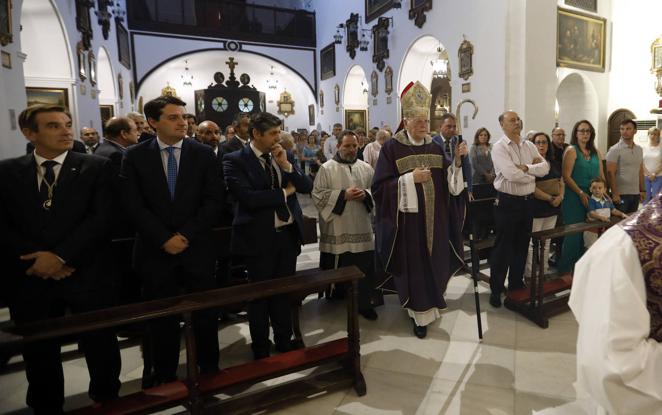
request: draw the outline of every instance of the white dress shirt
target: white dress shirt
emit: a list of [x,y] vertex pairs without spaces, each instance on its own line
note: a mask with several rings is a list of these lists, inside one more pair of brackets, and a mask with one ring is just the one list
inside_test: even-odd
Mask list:
[[[157,136],[157,141],[159,146],[161,158],[165,175],[167,179],[168,174],[167,170],[168,164],[168,159],[169,155],[167,150],[164,150],[170,146],[162,141]],[[175,149],[174,152],[174,156],[177,162],[177,172],[179,169],[180,162],[182,143],[183,143],[183,139],[172,145]]]
[[[283,188],[283,193],[286,207],[289,213],[289,218],[287,222],[280,220],[274,211],[275,223],[275,227],[279,228],[293,223],[293,217],[292,213],[287,205],[287,194],[285,189]],[[262,168],[265,168],[266,163],[265,159],[261,157],[264,153],[262,152],[254,146],[253,142],[250,142],[250,147],[253,152],[256,156],[260,162]],[[278,182],[283,185],[281,170],[280,166],[277,164],[272,155],[271,160],[272,166],[276,173],[278,178]],[[290,169],[285,171],[290,174],[293,170],[293,168],[290,164]]]
[[43,162],[49,160],[55,161],[57,164],[53,166],[54,176],[54,182],[57,182],[62,165],[69,151],[66,151],[61,154],[53,159],[47,159],[39,155],[35,152],[33,153],[39,170],[39,174],[37,174],[37,181],[38,189],[40,188],[42,180],[47,170],[42,165]]
[[335,155],[337,150],[337,139],[334,135],[330,135],[324,143],[323,152],[327,160],[331,160]]
[[[518,196],[530,195],[534,193],[535,189],[535,177],[543,177],[548,174],[550,167],[547,161],[539,154],[538,150],[534,144],[528,140],[521,138],[518,145],[504,134],[493,146],[491,154],[496,176],[494,183],[494,187],[497,191],[508,194]],[[528,171],[524,172],[517,167],[519,165],[527,165]],[[543,161],[538,163],[533,163],[534,158],[539,158]]]

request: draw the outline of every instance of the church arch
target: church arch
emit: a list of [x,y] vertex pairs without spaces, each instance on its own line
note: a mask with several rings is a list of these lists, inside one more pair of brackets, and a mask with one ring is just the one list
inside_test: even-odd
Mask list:
[[73,63],[72,50],[61,15],[54,1],[34,0],[24,0],[22,3],[20,20],[22,29],[20,33],[21,49],[27,56],[23,64],[23,72],[26,87],[41,88],[61,88],[67,90],[67,100],[72,117],[76,118],[76,95],[73,90],[76,83],[75,67]]
[[[397,83],[397,94],[399,95],[409,82],[420,81],[434,96],[431,104],[430,119],[434,121],[442,107],[442,101],[450,107],[451,99],[450,69],[448,73],[449,78],[440,79],[434,78],[434,69],[433,64],[437,59],[439,54],[438,49],[445,52],[445,47],[439,39],[430,35],[423,35],[414,40],[407,49],[400,66],[400,70]],[[400,103],[397,99],[398,107],[398,114],[401,114]],[[449,58],[448,63],[448,68],[451,67]]]
[[[352,121],[352,125],[348,125],[348,115],[347,111],[356,110],[368,110],[369,84],[364,69],[359,65],[353,65],[347,72],[342,89],[342,98],[341,105],[345,112],[343,125],[350,130],[355,125],[356,120]],[[366,131],[369,127],[368,120],[366,114],[365,125]]]
[[599,104],[598,95],[596,90],[590,79],[579,73],[572,73],[561,80],[557,89],[556,98],[558,105],[558,125],[566,130],[567,138],[567,142],[570,142],[572,129],[575,123],[581,119],[585,119],[591,122],[596,131],[597,141],[601,139],[599,120]]
[[97,53],[97,87],[99,90],[99,105],[116,105],[118,101],[114,72],[110,60],[108,52],[104,47],[100,47]]
[[177,95],[186,103],[188,112],[195,113],[195,91],[205,89],[214,83],[214,73],[221,71],[227,80],[230,72],[226,62],[233,56],[236,62],[235,75],[238,81],[241,74],[246,73],[251,77],[249,84],[266,94],[266,111],[277,115],[277,103],[282,92],[286,91],[291,94],[294,105],[294,113],[287,118],[286,126],[309,126],[308,106],[316,103],[315,95],[304,78],[290,67],[272,58],[255,53],[235,52],[219,49],[203,49],[175,56],[155,66],[141,79],[137,93],[138,101],[142,97],[145,102],[160,95],[163,88],[167,86],[174,88]]

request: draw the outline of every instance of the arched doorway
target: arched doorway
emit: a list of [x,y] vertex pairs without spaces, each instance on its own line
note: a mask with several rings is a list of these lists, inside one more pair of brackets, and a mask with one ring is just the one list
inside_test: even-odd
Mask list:
[[102,125],[104,125],[108,118],[116,114],[118,99],[114,80],[115,78],[108,54],[105,48],[101,47],[98,51],[97,56],[97,77],[98,81],[97,86],[99,90],[99,95],[98,95],[101,114]]
[[[412,43],[403,59],[398,80],[398,94],[411,82],[419,81],[430,90],[432,97],[429,119],[430,119],[430,131],[439,131],[439,118],[446,112],[451,111],[452,93],[449,68],[451,67],[447,51],[439,39],[429,35],[425,35],[419,38]],[[441,75],[440,70],[440,65],[445,67]]]
[[285,126],[287,130],[309,127],[309,105],[316,105],[316,97],[303,77],[290,68],[277,61],[262,55],[252,53],[234,52],[213,49],[193,52],[189,54],[181,55],[156,65],[140,82],[136,96],[139,103],[138,108],[142,108],[140,102],[146,102],[160,95],[163,88],[167,86],[173,87],[177,95],[186,103],[188,112],[195,113],[195,91],[205,89],[214,84],[214,73],[221,71],[228,80],[230,71],[226,63],[232,56],[236,61],[235,75],[238,80],[243,72],[250,76],[249,85],[255,86],[259,91],[266,92],[266,111],[278,116],[277,101],[284,90],[291,94],[295,112],[287,117]]
[[575,123],[580,120],[585,119],[591,122],[595,129],[597,140],[600,140],[598,109],[599,105],[598,96],[596,91],[590,80],[578,73],[572,73],[563,79],[558,86],[556,97],[558,104],[558,118],[559,126],[565,129],[569,135]]
[[344,109],[344,123],[345,128],[353,130],[359,127],[363,128],[367,131],[369,127],[367,111],[368,107],[369,88],[369,84],[364,71],[362,67],[358,65],[353,65],[347,73],[343,87],[343,93],[342,106]]
[[23,66],[25,85],[28,89],[28,101],[51,100],[59,96],[64,97],[65,103],[74,117],[76,113],[74,99],[75,95],[72,90],[75,80],[70,47],[58,10],[52,1],[36,0],[24,0],[21,9],[21,49],[27,56]]
[[618,109],[611,114],[608,120],[608,142],[607,147],[608,149],[615,144],[620,140],[620,123],[626,119],[636,119],[635,114],[631,111],[627,109]]

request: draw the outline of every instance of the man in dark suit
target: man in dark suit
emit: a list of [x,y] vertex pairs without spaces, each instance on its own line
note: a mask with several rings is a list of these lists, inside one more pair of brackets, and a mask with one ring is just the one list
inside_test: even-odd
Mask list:
[[[252,116],[250,127],[251,143],[242,150],[224,155],[224,169],[226,182],[237,203],[233,225],[232,252],[245,257],[250,281],[260,281],[293,275],[296,269],[296,259],[301,249],[303,226],[302,214],[295,192],[308,193],[312,190],[312,182],[295,164],[293,157],[289,157],[280,144],[280,119],[269,113],[259,113]],[[290,311],[287,296],[282,295],[251,302],[248,309],[252,348],[256,360],[269,356],[269,319],[273,328],[276,349],[281,352],[292,350],[291,339],[292,333]]]
[[236,115],[234,123],[234,137],[221,144],[221,150],[224,155],[241,149],[248,145],[249,137],[250,114],[241,112]]
[[[441,147],[448,162],[453,160],[455,148],[458,146],[461,141],[460,137],[457,136],[457,121],[455,116],[450,113],[445,113],[441,118],[440,131],[440,135],[433,137],[433,141]],[[462,172],[469,194],[472,190],[472,179],[473,175],[469,157],[462,157]]]
[[111,188],[113,195],[111,218],[112,227],[111,236],[114,241],[111,249],[113,256],[113,264],[121,277],[118,302],[124,304],[140,301],[140,280],[132,269],[131,259],[133,250],[133,241],[126,238],[132,238],[135,234],[135,229],[121,203],[121,185],[119,176],[122,160],[128,147],[137,144],[139,135],[137,126],[133,120],[127,117],[114,117],[107,121],[105,128],[105,139],[96,150],[95,155],[108,158],[110,162],[110,167],[112,171]]
[[82,127],[80,133],[81,139],[85,145],[87,154],[94,154],[99,146],[100,145],[99,141],[99,135],[95,128],[89,127]]
[[138,129],[135,123],[132,119],[125,117],[114,117],[107,121],[105,129],[105,141],[99,145],[94,154],[98,156],[106,157],[111,160],[111,164],[114,172],[114,176],[118,177],[121,166],[122,159],[128,147],[138,143],[139,134]]
[[[185,139],[187,123],[184,117],[184,102],[173,96],[162,96],[148,102],[144,107],[147,120],[156,130],[157,138],[133,146],[127,150],[122,166],[123,198],[125,209],[131,213],[137,232],[134,262],[143,284],[143,295],[146,300],[155,299],[215,288],[214,274],[216,255],[211,226],[218,220],[223,199],[223,187],[220,181],[217,160],[210,148],[191,139]],[[180,349],[179,320],[176,316],[150,321],[148,336],[152,345],[154,372],[154,384],[175,381]],[[195,313],[193,322],[196,339],[198,361],[202,372],[206,373],[218,370],[219,351],[216,318],[213,309]]]
[[[108,242],[110,197],[109,186],[110,170],[106,159],[72,152],[73,140],[70,116],[63,107],[38,105],[27,108],[19,115],[19,124],[23,133],[35,148],[34,153],[0,162],[0,232],[3,236],[0,246],[3,268],[1,284],[9,302],[11,317],[18,325],[64,315],[67,309],[74,313],[83,312],[111,305],[115,280],[109,270]],[[24,346],[23,353],[28,384],[27,403],[38,414],[61,414],[64,401],[64,383],[59,340],[48,340]],[[85,354],[90,376],[89,395],[97,402],[116,398],[120,387],[119,377],[121,363],[117,339],[110,329],[82,334],[79,347]]]

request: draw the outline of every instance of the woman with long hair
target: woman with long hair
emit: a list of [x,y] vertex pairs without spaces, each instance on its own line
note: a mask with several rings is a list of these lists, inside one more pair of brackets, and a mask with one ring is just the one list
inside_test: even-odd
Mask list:
[[[537,148],[541,157],[543,157],[550,165],[550,169],[548,174],[541,178],[536,178],[536,186],[534,194],[532,232],[552,229],[555,227],[561,204],[564,198],[565,187],[556,163],[554,163],[554,152],[550,138],[545,132],[535,132],[530,140]],[[527,258],[525,274],[528,278],[536,271],[532,269],[533,245],[531,241]],[[545,256],[542,260],[544,272],[547,267],[547,262],[550,251],[550,242],[549,238],[545,243]]]
[[[562,214],[565,225],[584,222],[586,218],[589,197],[589,188],[591,180],[596,177],[605,178],[603,168],[601,155],[595,146],[595,129],[589,121],[581,120],[576,123],[572,130],[571,145],[564,151],[562,166],[562,175],[567,189],[562,204]],[[583,234],[567,235],[563,240],[562,255],[558,265],[559,271],[563,273],[572,272],[574,265],[584,252]]]

